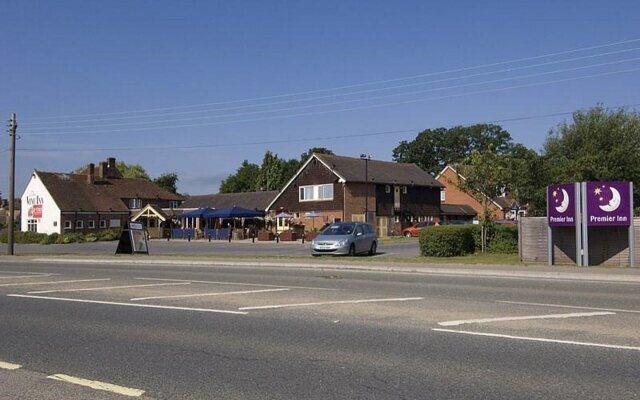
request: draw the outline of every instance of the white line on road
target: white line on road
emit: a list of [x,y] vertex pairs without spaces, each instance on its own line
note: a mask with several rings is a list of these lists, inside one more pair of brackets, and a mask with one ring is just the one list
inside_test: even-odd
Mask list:
[[412,297],[408,298],[397,298],[375,299],[354,300],[334,301],[326,302],[306,303],[292,304],[270,305],[262,306],[244,307],[238,309],[240,310],[248,310],[269,309],[273,309],[293,307],[300,307],[322,305],[345,304],[367,303],[378,302],[398,302],[418,300],[423,300],[423,297]]
[[41,285],[52,284],[73,283],[88,282],[101,281],[105,281],[112,280],[109,278],[102,278],[100,279],[93,279],[77,280],[57,281],[43,282],[21,283],[4,284],[0,284],[0,287],[17,286],[24,286]]
[[224,285],[243,286],[268,287],[299,289],[324,290],[331,291],[335,291],[340,289],[315,287],[297,286],[278,285],[266,284],[239,283],[235,282],[208,281],[192,280],[177,279],[157,278],[134,278],[132,279],[143,280],[165,281],[184,282],[199,283]]
[[145,393],[144,390],[129,388],[122,386],[91,380],[71,376],[62,374],[56,374],[46,377],[53,380],[55,380],[78,385],[98,390],[106,391],[130,397],[138,397]]
[[559,314],[537,315],[529,316],[507,317],[476,319],[462,320],[439,322],[438,325],[443,326],[456,326],[464,324],[497,322],[506,321],[531,320],[536,319],[559,319],[594,316],[611,315],[615,315],[615,312],[593,312],[589,313],[577,313]]
[[0,279],[10,279],[29,278],[38,278],[52,276],[55,274],[32,275],[31,273],[31,275],[27,275],[9,276],[0,276]]
[[96,304],[111,305],[121,306],[138,307],[148,308],[167,309],[173,310],[192,311],[204,312],[219,313],[236,314],[245,315],[249,313],[236,311],[198,308],[193,308],[169,306],[153,305],[134,303],[112,302],[107,301],[89,300],[66,298],[39,296],[15,294],[9,294],[6,296],[11,297],[26,298],[46,300],[61,301]]
[[155,299],[166,299],[185,298],[207,296],[215,296],[230,295],[245,294],[262,293],[269,292],[288,291],[288,288],[280,288],[276,289],[266,289],[246,291],[225,292],[205,293],[192,294],[178,295],[160,296],[146,297],[135,298],[129,299],[132,301],[137,301]]
[[61,292],[68,292],[89,291],[110,290],[130,288],[150,287],[163,286],[188,285],[191,283],[185,282],[178,282],[174,283],[149,284],[139,285],[131,285],[121,286],[101,287],[83,288],[75,289],[66,289],[54,290],[36,291],[28,292],[28,294],[39,294]]
[[0,361],[0,369],[10,370],[14,370],[19,369],[23,366],[20,365],[11,363]]
[[2,270],[4,271],[0,271],[0,273],[17,274],[21,274],[40,275],[60,275],[58,274],[53,274],[41,272],[36,272],[18,271],[6,271]]
[[442,332],[481,336],[503,338],[518,340],[532,341],[552,343],[565,344],[584,346],[618,349],[640,351],[640,347],[617,345],[584,342],[550,339],[545,338],[527,337],[515,336],[502,334],[498,334],[478,332],[455,330],[448,329],[432,328],[433,331]]
[[507,301],[497,300],[496,302],[500,303],[522,305],[541,306],[545,307],[568,308],[579,309],[596,310],[617,312],[628,313],[640,313],[640,310],[619,309],[613,308],[603,308],[595,307],[579,306],[569,305],[551,304],[539,303],[525,302]]

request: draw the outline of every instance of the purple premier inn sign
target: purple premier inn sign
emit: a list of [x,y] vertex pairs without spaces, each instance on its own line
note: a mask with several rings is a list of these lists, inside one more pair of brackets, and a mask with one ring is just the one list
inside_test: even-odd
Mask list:
[[632,209],[630,195],[630,182],[587,182],[586,187],[587,221],[588,226],[630,226],[632,219]]
[[577,196],[576,198],[575,184],[571,183],[572,184],[563,184],[549,185],[547,192],[547,205],[548,225],[552,227],[567,226],[575,226],[576,222],[576,215],[575,215]]

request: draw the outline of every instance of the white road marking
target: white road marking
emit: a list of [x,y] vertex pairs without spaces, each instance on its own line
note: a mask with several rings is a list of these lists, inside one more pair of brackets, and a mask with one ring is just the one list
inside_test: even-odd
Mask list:
[[0,361],[0,369],[10,370],[14,370],[19,369],[23,366],[20,365],[11,363]]
[[91,380],[80,378],[62,374],[57,374],[46,377],[53,380],[79,385],[93,389],[105,391],[131,397],[139,397],[146,392],[143,390],[130,388],[122,386]]
[[565,305],[540,303],[525,302],[507,301],[497,300],[496,302],[500,303],[522,305],[541,306],[545,307],[568,308],[579,309],[596,310],[617,312],[628,313],[640,313],[640,310],[619,309],[611,308],[588,307],[584,306]]
[[61,292],[67,292],[90,291],[110,290],[119,289],[131,288],[148,287],[165,286],[186,285],[191,284],[187,282],[177,282],[175,283],[147,284],[141,285],[131,285],[121,286],[101,287],[83,288],[75,289],[66,289],[54,290],[36,291],[28,292],[28,294],[39,294]]
[[58,274],[53,274],[40,272],[36,272],[18,271],[6,271],[2,270],[4,271],[0,271],[0,273],[15,274],[22,274],[41,275],[60,275]]
[[10,279],[29,278],[38,278],[52,276],[55,274],[50,274],[36,275],[30,274],[32,275],[28,275],[8,276],[0,276],[0,279]]
[[316,287],[294,286],[265,284],[238,283],[236,282],[207,281],[193,280],[176,279],[158,278],[134,278],[132,279],[143,280],[165,281],[184,282],[198,283],[215,284],[223,285],[244,286],[267,287],[301,289],[321,290],[334,291],[341,289],[327,288]]
[[443,326],[456,326],[464,324],[481,323],[524,320],[543,319],[560,319],[580,317],[598,316],[607,315],[615,315],[615,312],[593,312],[589,313],[579,313],[559,314],[539,315],[529,316],[507,317],[476,319],[462,320],[439,322],[438,325]]
[[332,301],[326,302],[306,303],[292,304],[270,305],[263,306],[243,307],[239,308],[239,310],[248,310],[269,309],[273,309],[293,307],[300,307],[322,305],[345,304],[367,303],[378,302],[398,302],[418,300],[423,300],[423,297],[411,297],[407,298],[396,298],[374,299],[354,300]]
[[17,286],[24,286],[41,285],[52,284],[71,283],[88,282],[101,281],[105,281],[112,280],[109,278],[102,278],[100,279],[93,279],[77,280],[59,281],[41,282],[23,283],[1,284],[0,283],[0,287]]
[[14,294],[9,294],[6,296],[11,297],[26,298],[46,300],[61,301],[96,304],[111,305],[121,306],[138,307],[148,308],[167,309],[173,310],[192,311],[204,312],[219,313],[236,314],[245,315],[249,313],[236,311],[198,308],[193,308],[169,306],[153,305],[134,303],[113,302],[105,301],[64,298],[41,296]]
[[462,334],[481,336],[503,338],[518,340],[533,341],[551,343],[566,344],[584,346],[618,349],[640,351],[640,347],[620,345],[603,344],[599,343],[581,342],[563,340],[549,339],[545,338],[527,337],[488,333],[468,331],[454,330],[448,329],[432,328],[433,331],[442,332]]
[[287,291],[291,289],[285,288],[280,288],[276,289],[266,289],[246,291],[225,292],[205,293],[191,294],[179,295],[159,296],[147,297],[133,298],[129,301],[137,301],[155,299],[166,299],[185,298],[207,296],[235,295],[240,294],[244,294],[263,293],[268,292]]

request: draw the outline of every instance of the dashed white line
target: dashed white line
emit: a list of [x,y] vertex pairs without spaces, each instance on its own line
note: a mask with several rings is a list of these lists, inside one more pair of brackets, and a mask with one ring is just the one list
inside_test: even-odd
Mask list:
[[106,287],[97,287],[87,288],[71,289],[49,290],[26,292],[29,294],[42,294],[46,293],[67,292],[92,291],[110,290],[130,288],[150,287],[163,286],[188,285],[191,283],[185,282],[177,282],[175,283],[166,283],[154,284],[134,285],[116,286]]
[[268,284],[259,284],[245,283],[231,282],[211,281],[191,280],[179,279],[157,278],[134,278],[132,279],[142,280],[165,281],[199,283],[224,285],[243,286],[268,287],[282,288],[299,289],[321,290],[334,291],[341,289],[329,288],[314,287],[298,286],[278,285]]
[[37,275],[29,274],[31,275],[27,275],[9,276],[0,276],[0,279],[10,279],[29,278],[38,278],[52,276],[55,274],[49,274]]
[[545,307],[566,308],[580,309],[593,310],[610,311],[614,312],[631,313],[640,313],[640,310],[619,309],[613,308],[601,308],[597,307],[577,306],[571,305],[551,304],[541,303],[525,302],[507,301],[497,300],[496,302],[500,303],[522,305],[541,306]]
[[269,305],[262,306],[244,307],[239,308],[239,310],[247,310],[270,309],[274,309],[294,307],[301,307],[323,305],[346,304],[368,303],[379,302],[401,302],[408,301],[423,300],[423,297],[411,297],[407,298],[394,298],[372,299],[354,300],[332,301],[325,302],[305,303],[291,304]]
[[165,299],[188,298],[194,297],[213,296],[232,295],[245,294],[249,294],[270,292],[287,291],[291,289],[285,288],[280,288],[276,289],[266,289],[246,291],[223,292],[205,293],[178,295],[158,296],[133,298],[129,301],[137,301],[155,299]]
[[510,321],[541,319],[560,319],[582,317],[610,315],[615,315],[615,312],[592,312],[588,313],[579,313],[557,314],[539,315],[527,316],[505,317],[478,319],[460,320],[440,322],[437,325],[444,326],[456,326],[465,324]]
[[8,294],[7,297],[27,298],[45,300],[60,301],[84,303],[95,304],[110,305],[123,306],[149,308],[164,309],[188,311],[233,314],[245,315],[249,313],[229,310],[223,310],[199,308],[194,308],[170,306],[153,305],[134,303],[113,302],[105,301],[64,298],[41,296],[14,294]]
[[17,364],[0,361],[0,369],[11,370],[16,370],[21,368],[22,366]]
[[57,374],[46,377],[53,380],[79,385],[93,389],[105,391],[131,397],[138,397],[145,393],[145,390],[136,389],[97,381],[80,378],[62,374]]
[[479,332],[455,330],[436,328],[432,328],[433,331],[479,336],[503,338],[515,340],[533,341],[540,342],[575,345],[582,346],[596,347],[616,349],[640,351],[640,347],[620,345],[603,344],[599,343],[581,342],[564,340],[550,339],[546,338],[528,337],[499,334]]
[[0,287],[17,286],[28,286],[39,285],[54,284],[71,283],[90,282],[101,281],[105,281],[112,280],[109,278],[102,278],[100,279],[91,279],[77,280],[57,281],[43,282],[21,283],[4,284],[0,284]]
[[22,274],[41,275],[60,275],[58,274],[54,274],[41,272],[37,272],[17,271],[8,271],[2,270],[4,271],[0,271],[0,273],[5,274]]

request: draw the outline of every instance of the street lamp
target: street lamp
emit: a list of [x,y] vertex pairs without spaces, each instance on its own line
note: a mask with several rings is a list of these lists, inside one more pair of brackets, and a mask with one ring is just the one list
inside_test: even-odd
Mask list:
[[368,219],[368,163],[372,156],[371,154],[364,154],[364,153],[360,155],[360,158],[365,161],[365,215],[365,222],[369,222]]

